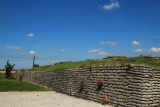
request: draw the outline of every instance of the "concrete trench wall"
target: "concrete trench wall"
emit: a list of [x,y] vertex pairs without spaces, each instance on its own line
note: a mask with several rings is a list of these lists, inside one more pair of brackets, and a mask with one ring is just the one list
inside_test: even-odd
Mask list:
[[[125,65],[106,65],[102,66],[96,66],[85,68],[79,68],[63,70],[53,71],[25,71],[23,72],[17,71],[16,76],[17,80],[19,78],[19,74],[23,76],[23,81],[29,82],[33,82],[38,84],[47,86],[59,92],[86,99],[94,101],[97,101],[97,97],[103,96],[105,97],[109,97],[110,101],[110,104],[114,105],[118,104],[119,106],[120,107],[156,107],[160,106],[158,103],[160,103],[160,70],[155,68],[146,66],[138,65],[133,65],[129,66]],[[85,82],[85,87],[89,92],[86,94],[83,90],[80,94],[79,91],[78,80],[84,80]],[[103,79],[104,83],[102,90],[98,91],[96,90],[97,88],[97,79]]]

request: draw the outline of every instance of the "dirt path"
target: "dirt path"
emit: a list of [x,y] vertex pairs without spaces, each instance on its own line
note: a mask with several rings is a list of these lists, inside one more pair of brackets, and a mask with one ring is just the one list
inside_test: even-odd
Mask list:
[[63,94],[59,93],[57,93],[54,91],[50,91],[48,92],[0,92],[0,107],[112,107],[114,106],[106,105],[102,105],[98,103],[91,101],[78,98],[77,98]]

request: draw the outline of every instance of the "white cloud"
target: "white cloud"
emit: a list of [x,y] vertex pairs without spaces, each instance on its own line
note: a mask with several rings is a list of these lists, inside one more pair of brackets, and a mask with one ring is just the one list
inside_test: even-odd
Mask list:
[[104,56],[109,55],[110,55],[110,54],[104,51],[100,51],[99,53],[98,51],[98,55]]
[[96,53],[96,51],[98,55],[104,56],[111,55],[111,54],[100,49],[95,49],[91,50],[88,50],[89,53]]
[[112,45],[117,45],[117,43],[116,42],[112,42],[108,41],[105,43]]
[[103,42],[105,41],[101,41],[100,44],[103,45],[107,44],[112,45],[113,45],[113,46],[118,44],[119,43],[109,41]]
[[61,52],[64,52],[66,50],[62,49],[61,48]]
[[133,41],[132,44],[133,45],[139,46],[141,43],[136,41]]
[[131,51],[135,52],[139,52],[137,53],[143,52],[146,50],[144,49],[136,49]]
[[33,50],[29,51],[30,56],[31,55],[33,55],[37,54],[37,52]]
[[104,5],[103,8],[107,10],[111,10],[115,8],[119,8],[120,6],[119,1],[113,1],[113,0],[110,2],[112,3],[108,5]]
[[100,49],[95,49],[91,50],[88,50],[89,53],[93,53],[101,51]]
[[12,46],[8,46],[5,48],[9,48],[11,49],[18,50],[22,48],[20,47]]
[[101,45],[105,45],[106,43],[103,41],[100,42]]
[[160,52],[160,48],[157,48],[153,47],[147,52],[151,53]]
[[31,37],[32,38],[34,36],[33,33],[31,33],[27,35],[27,37]]

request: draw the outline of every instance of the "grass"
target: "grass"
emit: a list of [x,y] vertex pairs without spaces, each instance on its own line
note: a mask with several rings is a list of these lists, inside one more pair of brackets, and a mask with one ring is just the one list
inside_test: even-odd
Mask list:
[[[126,58],[120,59],[122,58],[117,58],[117,60],[93,60],[85,61],[69,62],[62,62],[58,63],[55,65],[48,65],[42,66],[32,69],[28,69],[26,70],[37,71],[49,71],[56,70],[65,69],[80,68],[92,66],[101,65],[107,65],[122,64],[122,65],[125,64],[137,64],[137,65],[141,64],[157,68],[160,68],[160,63],[157,63],[158,61],[160,62],[160,58],[158,59],[150,59],[148,58],[144,59],[140,59]],[[22,72],[24,70],[23,68]]]
[[4,78],[4,75],[0,75],[0,92],[13,91],[45,91],[49,90],[42,87],[35,85],[34,85],[30,83],[25,82],[21,82],[17,80],[13,79],[8,79]]

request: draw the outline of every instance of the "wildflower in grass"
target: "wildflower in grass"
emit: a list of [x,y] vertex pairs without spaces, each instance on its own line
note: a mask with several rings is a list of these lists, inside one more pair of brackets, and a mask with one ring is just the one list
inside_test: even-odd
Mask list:
[[103,80],[101,79],[97,79],[97,89],[98,91],[102,89],[103,84]]

